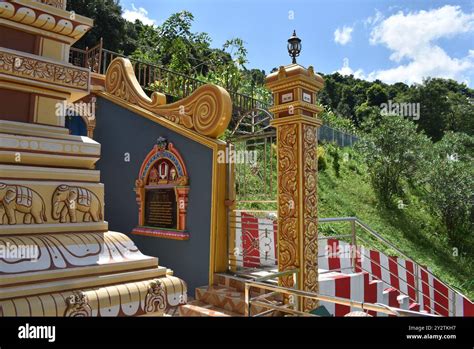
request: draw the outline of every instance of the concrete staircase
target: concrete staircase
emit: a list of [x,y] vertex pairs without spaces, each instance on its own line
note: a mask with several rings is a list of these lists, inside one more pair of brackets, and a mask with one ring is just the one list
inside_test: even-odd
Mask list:
[[[411,303],[408,296],[401,294],[399,290],[392,287],[387,288],[381,280],[373,280],[367,272],[360,272],[350,274],[320,270],[319,280],[320,294],[323,295],[340,297],[362,302],[384,304],[391,307],[419,311],[419,304]],[[244,292],[246,279],[226,274],[216,274],[214,285],[195,288],[195,299],[186,304],[179,307],[179,316],[197,316],[201,317],[210,316],[226,317],[231,316],[244,316],[245,308]],[[328,302],[321,302],[332,316],[344,316],[353,311],[360,311],[360,309]],[[260,307],[252,306],[251,315],[258,314],[268,309]],[[388,316],[385,314],[368,311],[371,316]],[[261,276],[268,272],[257,271],[254,276]],[[252,292],[252,298],[260,294],[256,290]],[[281,316],[282,314],[271,313],[266,316]],[[275,303],[282,303],[275,299]]]
[[[216,274],[214,284],[209,286],[204,286],[196,288],[195,293],[195,299],[179,307],[179,316],[192,316],[196,317],[215,316],[221,317],[236,316],[244,316],[245,310],[245,299],[244,295],[245,283],[245,279],[225,274]],[[261,307],[251,306],[251,315],[256,315],[266,310],[268,310]],[[254,297],[260,294],[254,290],[251,294]]]

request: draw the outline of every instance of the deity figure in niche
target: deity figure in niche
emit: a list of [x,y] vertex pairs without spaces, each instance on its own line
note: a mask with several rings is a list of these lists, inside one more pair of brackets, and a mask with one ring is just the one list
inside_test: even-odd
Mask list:
[[154,185],[158,184],[158,172],[154,166],[150,171],[149,177],[148,180],[148,184]]
[[175,170],[174,166],[170,171],[170,180],[171,182],[175,182],[177,178],[176,168]]

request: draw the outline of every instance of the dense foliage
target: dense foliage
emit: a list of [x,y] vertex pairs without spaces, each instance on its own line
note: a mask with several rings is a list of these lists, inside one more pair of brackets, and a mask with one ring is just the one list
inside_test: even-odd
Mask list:
[[389,207],[393,204],[393,199],[395,195],[403,196],[402,180],[413,180],[424,166],[427,159],[426,155],[430,142],[423,134],[416,131],[416,127],[413,122],[404,118],[397,116],[390,116],[377,119],[373,118],[365,121],[364,125],[367,129],[365,136],[357,143],[357,147],[361,150],[365,157],[373,186],[382,203]]
[[380,114],[382,105],[389,102],[401,104],[406,103],[419,107],[419,115],[403,115],[414,120],[418,130],[423,132],[434,141],[440,140],[447,131],[463,132],[469,135],[474,135],[474,90],[469,88],[463,83],[459,83],[453,80],[436,78],[428,78],[422,83],[409,86],[401,82],[389,85],[377,80],[372,82],[357,79],[352,76],[343,76],[338,73],[325,75],[325,87],[319,95],[319,102],[339,116],[345,119],[351,120],[355,127],[360,128],[364,121]]

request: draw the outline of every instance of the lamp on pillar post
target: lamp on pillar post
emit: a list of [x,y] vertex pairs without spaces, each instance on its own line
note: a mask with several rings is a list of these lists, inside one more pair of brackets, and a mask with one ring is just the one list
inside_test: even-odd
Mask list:
[[[316,105],[316,93],[324,87],[323,77],[314,73],[313,67],[306,68],[296,63],[295,57],[299,55],[301,47],[301,40],[294,34],[288,41],[288,51],[293,60],[292,64],[280,67],[279,70],[266,77],[266,85],[273,93],[274,105],[270,110],[274,115],[273,125],[277,130],[278,176],[278,265],[279,271],[299,269],[296,286],[291,276],[280,277],[280,285],[286,287],[297,287],[301,290],[318,293],[318,239],[317,200],[317,130],[323,122],[316,117],[322,109]],[[317,301],[307,299],[298,306],[305,311],[309,311],[319,306]]]

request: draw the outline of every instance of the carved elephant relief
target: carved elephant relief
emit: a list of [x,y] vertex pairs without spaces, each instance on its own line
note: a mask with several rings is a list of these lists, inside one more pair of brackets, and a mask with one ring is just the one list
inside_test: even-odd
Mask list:
[[69,218],[69,222],[73,223],[77,223],[77,211],[84,213],[83,218],[83,222],[90,222],[90,220],[97,222],[103,219],[102,212],[102,205],[97,195],[85,188],[75,186],[59,185],[55,190],[52,196],[52,215],[53,219],[57,220],[59,219],[61,223],[65,223]]
[[31,224],[33,218],[35,224],[41,224],[47,221],[45,210],[45,204],[42,197],[35,191],[25,186],[0,183],[0,206],[2,206],[5,212],[2,216],[1,223],[4,224],[4,215],[7,217],[8,224],[13,225],[17,224],[16,217],[16,212],[24,213],[23,222],[25,224]]

